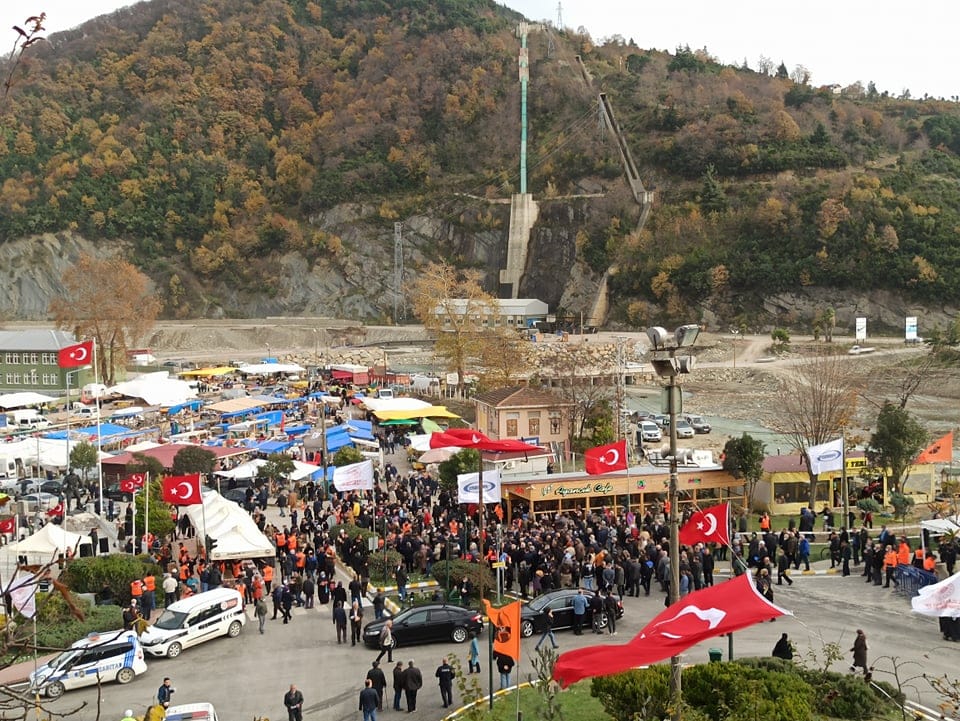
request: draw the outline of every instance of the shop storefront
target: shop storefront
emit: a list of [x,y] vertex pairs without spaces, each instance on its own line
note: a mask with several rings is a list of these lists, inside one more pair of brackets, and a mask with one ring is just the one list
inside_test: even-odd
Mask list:
[[[502,489],[509,520],[526,512],[537,518],[571,511],[598,512],[612,508],[620,510],[628,508],[640,516],[651,510],[660,510],[667,497],[669,474],[666,468],[642,467],[623,472],[592,476],[581,473],[557,474],[504,478]],[[679,500],[681,509],[690,504],[705,505],[729,501],[739,506],[743,501],[743,483],[722,469],[682,468],[679,473]]]

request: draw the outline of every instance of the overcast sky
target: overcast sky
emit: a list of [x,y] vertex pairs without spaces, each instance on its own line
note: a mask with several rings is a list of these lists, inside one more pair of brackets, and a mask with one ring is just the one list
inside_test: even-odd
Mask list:
[[[956,39],[960,20],[960,5],[951,0],[916,0],[906,3],[883,0],[810,0],[792,5],[772,4],[766,0],[685,0],[681,2],[630,0],[498,0],[533,20],[549,19],[556,25],[561,4],[563,25],[575,29],[584,27],[596,41],[617,34],[641,47],[673,51],[679,45],[688,45],[693,49],[705,48],[722,62],[741,64],[745,58],[754,69],[761,54],[778,64],[782,59],[790,70],[800,63],[812,73],[811,82],[816,85],[875,81],[878,88],[896,95],[909,88],[913,97],[960,95],[960,42]],[[0,0],[0,27],[8,31],[1,49],[11,49],[16,35],[8,28],[23,21],[26,15],[42,10],[46,12],[48,33],[67,29],[95,16],[132,3],[127,0]]]

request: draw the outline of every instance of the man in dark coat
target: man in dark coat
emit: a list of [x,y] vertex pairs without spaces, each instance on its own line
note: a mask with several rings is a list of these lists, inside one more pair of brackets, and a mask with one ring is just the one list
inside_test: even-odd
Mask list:
[[401,710],[400,703],[404,687],[404,680],[403,675],[404,671],[402,661],[398,661],[393,670],[393,679],[394,699],[393,708],[396,712]]
[[380,669],[378,661],[373,661],[371,669],[366,673],[366,679],[370,680],[374,689],[376,690],[379,698],[377,710],[383,711],[383,697],[387,682],[384,672]]
[[443,708],[447,708],[453,704],[453,689],[454,671],[448,662],[448,658],[444,657],[441,664],[437,669],[435,674],[438,679]]
[[406,700],[407,712],[410,713],[416,710],[417,694],[423,683],[421,671],[414,665],[414,659],[408,660],[408,667],[404,670],[402,679]]

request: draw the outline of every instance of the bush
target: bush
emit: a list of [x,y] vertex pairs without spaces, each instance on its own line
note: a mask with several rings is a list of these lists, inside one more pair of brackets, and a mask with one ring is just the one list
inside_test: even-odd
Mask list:
[[402,560],[401,554],[395,550],[389,549],[386,554],[386,563],[384,559],[385,554],[381,551],[371,553],[368,559],[368,566],[371,584],[375,586],[388,585],[395,585],[395,570],[397,566]]
[[116,630],[122,628],[122,609],[118,606],[94,606],[90,602],[71,594],[71,602],[83,612],[84,620],[77,619],[60,593],[55,590],[47,594],[38,594],[37,643],[41,649],[63,649],[92,632]]
[[[495,584],[495,578],[491,569],[484,563],[476,563],[455,559],[451,561],[440,561],[433,564],[432,569],[432,576],[441,584],[445,584],[447,576],[447,566],[450,565],[450,578],[451,588],[458,588],[464,577],[469,579],[473,588],[471,599],[478,599],[481,582],[486,595]],[[468,600],[461,601],[466,604]]]
[[60,581],[77,593],[100,593],[104,586],[109,586],[117,602],[125,606],[130,600],[130,582],[151,573],[159,579],[162,574],[160,567],[149,560],[147,556],[134,556],[123,554],[109,554],[111,555],[71,560],[60,576]]
[[668,665],[660,664],[641,670],[636,670],[611,676],[599,677],[592,680],[591,695],[599,699],[610,716],[616,719],[661,719],[670,717],[669,700],[669,683],[670,669]]

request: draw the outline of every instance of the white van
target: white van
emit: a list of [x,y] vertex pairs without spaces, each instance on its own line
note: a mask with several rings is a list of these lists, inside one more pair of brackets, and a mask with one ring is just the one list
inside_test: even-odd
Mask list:
[[89,420],[95,420],[97,416],[97,410],[96,406],[90,406],[82,404],[75,404],[73,409],[70,414],[72,419]]
[[142,648],[134,631],[113,631],[91,634],[76,642],[68,649],[29,674],[30,691],[42,693],[51,698],[57,698],[67,690],[112,681],[124,684],[131,681],[138,675],[145,673],[147,669]]
[[152,625],[147,628],[139,639],[146,651],[153,656],[177,657],[184,649],[223,635],[233,638],[238,636],[246,622],[243,600],[240,593],[234,589],[219,588],[183,599],[170,605]]
[[50,422],[45,418],[35,409],[21,409],[10,411],[6,414],[8,427],[15,430],[26,431],[45,429],[50,427]]

